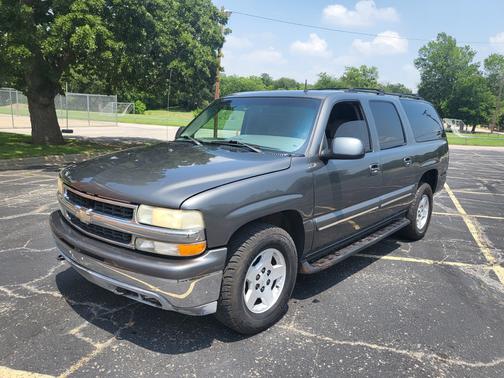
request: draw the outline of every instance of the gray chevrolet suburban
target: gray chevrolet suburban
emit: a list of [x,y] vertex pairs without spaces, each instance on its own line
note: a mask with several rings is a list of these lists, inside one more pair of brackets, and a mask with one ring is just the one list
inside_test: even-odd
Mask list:
[[418,97],[384,93],[379,90],[344,89],[240,93],[216,100],[187,126],[179,130],[174,141],[122,151],[67,167],[59,174],[57,195],[61,209],[50,215],[51,228],[62,258],[88,280],[113,292],[155,307],[192,315],[215,314],[226,325],[243,334],[256,333],[274,324],[285,313],[298,273],[311,274],[327,268],[398,231],[409,240],[420,240],[427,232],[433,205],[433,194],[444,186],[448,165],[448,147],[441,120],[432,105]]

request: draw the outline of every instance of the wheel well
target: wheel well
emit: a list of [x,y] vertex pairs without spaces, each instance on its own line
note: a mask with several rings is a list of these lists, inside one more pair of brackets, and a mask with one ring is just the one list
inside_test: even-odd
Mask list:
[[435,168],[424,173],[421,178],[419,182],[419,184],[426,183],[430,185],[433,193],[434,192],[435,192],[437,187],[438,177],[438,172]]
[[284,229],[292,238],[295,244],[298,256],[301,256],[304,250],[305,235],[302,217],[296,210],[287,210],[262,217],[249,222],[241,227],[232,234],[230,240],[234,238],[244,228],[254,223],[267,223]]

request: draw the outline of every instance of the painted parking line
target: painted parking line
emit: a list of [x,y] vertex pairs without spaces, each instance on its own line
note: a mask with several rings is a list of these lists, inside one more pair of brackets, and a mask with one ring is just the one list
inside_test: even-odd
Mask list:
[[459,189],[452,189],[452,192],[456,193],[469,194],[485,195],[500,196],[504,196],[504,193],[497,193],[478,191],[474,191]]
[[2,366],[0,366],[0,377],[5,378],[53,378],[54,376],[43,374],[27,371],[21,370],[17,370]]
[[318,334],[298,328],[292,321],[290,324],[282,324],[277,327],[299,335],[307,339],[314,339],[337,346],[342,347],[364,348],[372,350],[394,354],[417,361],[431,361],[438,364],[450,365],[471,368],[485,368],[498,366],[504,364],[504,357],[497,358],[486,361],[467,361],[460,358],[451,358],[447,355],[442,355],[437,353],[425,352],[417,349],[411,350],[396,348],[390,345],[378,344],[370,342],[358,340],[352,340],[336,339],[332,337]]
[[485,178],[472,176],[465,177],[451,176],[449,174],[448,179],[449,180],[455,179],[462,180],[474,180],[487,181],[491,181],[504,182],[504,179]]
[[446,261],[442,261],[429,259],[417,258],[404,257],[387,255],[376,255],[361,253],[359,253],[354,256],[359,257],[373,259],[382,260],[386,260],[404,262],[425,264],[426,265],[440,265],[460,267],[468,268],[489,269],[489,270],[493,269],[491,266],[478,264],[466,263],[462,262]]
[[73,364],[61,374],[57,378],[67,378],[78,370],[83,367],[90,361],[103,352],[106,348],[110,346],[117,337],[114,336],[101,343],[92,344],[96,348],[86,355],[82,357],[76,362]]
[[[472,167],[473,169],[477,169],[479,174],[493,174],[497,175],[501,174],[501,167],[499,167],[495,169],[481,169],[481,166],[475,166],[477,167]],[[450,166],[449,168],[450,172],[453,171],[462,171],[465,173],[469,167],[465,166],[455,167]]]
[[498,216],[477,215],[467,214],[464,215],[459,213],[455,213],[437,212],[433,211],[432,214],[436,215],[449,216],[455,216],[464,217],[464,216],[476,218],[490,219],[497,220],[504,220],[504,217]]
[[470,232],[487,261],[492,267],[500,282],[504,285],[504,268],[498,264],[491,250],[484,240],[482,236],[484,234],[481,230],[478,224],[476,219],[468,215],[460,203],[455,195],[451,190],[449,186],[445,182],[445,189],[450,197],[458,212],[460,213]]

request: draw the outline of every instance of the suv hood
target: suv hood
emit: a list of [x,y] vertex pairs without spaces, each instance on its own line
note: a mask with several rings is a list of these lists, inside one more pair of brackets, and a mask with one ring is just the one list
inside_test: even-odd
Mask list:
[[269,153],[255,153],[243,148],[208,145],[199,146],[186,142],[168,142],[146,147],[131,149],[100,157],[71,166],[63,170],[62,177],[65,182],[78,190],[94,195],[127,202],[172,208],[179,208],[186,199],[198,193],[236,181],[289,168],[291,159],[289,156]]

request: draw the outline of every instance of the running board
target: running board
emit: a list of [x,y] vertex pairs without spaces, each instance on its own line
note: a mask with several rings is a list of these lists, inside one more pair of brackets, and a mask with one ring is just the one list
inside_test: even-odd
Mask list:
[[337,250],[318,259],[310,262],[306,260],[301,262],[300,267],[300,273],[305,274],[311,274],[319,272],[328,268],[368,247],[375,244],[401,229],[411,223],[407,218],[402,218],[397,220],[383,228],[347,246]]

